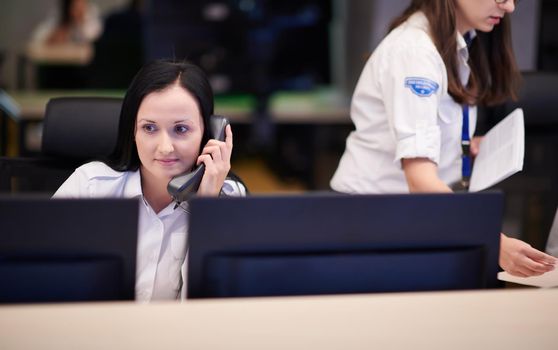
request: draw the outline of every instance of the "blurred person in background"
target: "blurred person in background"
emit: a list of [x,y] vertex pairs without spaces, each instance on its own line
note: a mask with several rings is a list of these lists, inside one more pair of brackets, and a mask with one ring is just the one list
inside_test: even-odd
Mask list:
[[32,38],[32,42],[53,45],[69,43],[81,44],[90,43],[97,39],[102,32],[102,22],[101,22],[98,8],[87,0],[60,0],[58,9],[40,24],[35,31]]
[[35,82],[36,87],[40,89],[78,89],[87,87],[88,76],[87,67],[91,62],[94,53],[93,42],[101,35],[103,27],[97,7],[85,0],[60,0],[58,9],[40,24],[35,31],[27,48],[26,57],[37,67]]

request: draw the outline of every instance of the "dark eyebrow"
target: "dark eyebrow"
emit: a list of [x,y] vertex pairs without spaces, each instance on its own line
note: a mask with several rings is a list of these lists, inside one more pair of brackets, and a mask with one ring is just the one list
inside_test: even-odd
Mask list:
[[[190,119],[185,117],[186,118],[182,119],[176,121],[175,120],[173,124],[188,123],[192,123],[194,122]],[[140,118],[142,119],[137,119],[137,122],[146,122],[150,123],[157,124],[157,122],[153,120],[146,118]]]

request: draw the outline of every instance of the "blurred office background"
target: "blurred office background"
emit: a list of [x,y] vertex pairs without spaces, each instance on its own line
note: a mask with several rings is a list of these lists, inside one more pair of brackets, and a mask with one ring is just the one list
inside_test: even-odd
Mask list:
[[[390,20],[408,4],[409,0],[150,0],[140,1],[133,10],[128,0],[89,0],[99,8],[105,32],[72,62],[53,62],[43,56],[34,56],[28,49],[33,30],[58,6],[58,0],[3,0],[0,6],[0,85],[21,107],[19,119],[6,119],[3,153],[10,155],[32,155],[40,151],[42,107],[48,97],[66,94],[88,94],[122,96],[131,78],[144,61],[160,57],[192,60],[207,72],[217,95],[217,111],[230,114],[235,130],[235,151],[233,166],[255,193],[292,191],[325,190],[344,148],[345,138],[352,129],[348,113],[351,94],[365,61],[385,34]],[[508,194],[505,229],[512,234],[520,232],[533,245],[543,247],[558,195],[556,128],[558,117],[555,112],[555,118],[527,128],[526,171],[501,184]],[[558,40],[555,34],[558,2],[554,0],[521,1],[513,15],[513,41],[521,71],[552,72],[558,70]],[[503,116],[501,110],[491,109],[484,112],[483,122],[490,126]]]
[[[137,23],[125,22],[128,31],[143,30],[142,57],[136,57],[122,48],[112,56],[117,60],[122,55],[132,60],[132,64],[138,60],[165,57],[188,58],[202,65],[211,74],[215,75],[215,86],[219,92],[251,88],[244,63],[269,60],[268,68],[275,78],[299,78],[298,81],[283,81],[281,86],[302,87],[309,83],[331,84],[344,89],[350,94],[366,58],[385,34],[389,21],[408,4],[409,0],[310,0],[290,1],[268,0],[165,0],[155,1],[138,1],[143,17],[141,29]],[[0,49],[2,53],[2,85],[12,89],[18,85],[17,59],[25,50],[36,27],[58,7],[59,0],[4,0],[1,5],[0,18]],[[551,23],[557,7],[552,0],[533,0],[522,2],[514,14],[514,44],[521,68],[527,71],[543,67],[556,69],[556,45],[553,41]],[[98,8],[104,21],[116,12],[121,14],[134,0],[88,0]],[[127,83],[110,81],[94,84],[109,86],[123,86]],[[108,30],[121,35],[124,29],[112,24]]]

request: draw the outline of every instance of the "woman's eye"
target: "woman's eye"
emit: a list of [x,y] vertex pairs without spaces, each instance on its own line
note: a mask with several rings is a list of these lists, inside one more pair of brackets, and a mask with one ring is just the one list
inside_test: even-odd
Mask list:
[[187,126],[183,125],[176,125],[175,128],[175,132],[179,134],[183,134],[187,132],[190,129]]
[[148,133],[152,133],[156,131],[157,129],[155,125],[151,124],[144,124],[142,128]]

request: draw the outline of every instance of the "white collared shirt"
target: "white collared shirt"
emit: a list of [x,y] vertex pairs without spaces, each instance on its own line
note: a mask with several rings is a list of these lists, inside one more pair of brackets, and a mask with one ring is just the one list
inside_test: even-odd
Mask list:
[[[180,291],[185,288],[186,272],[186,250],[188,215],[180,208],[176,208],[173,202],[158,213],[154,212],[143,196],[141,185],[140,171],[117,172],[102,162],[91,162],[77,168],[74,172],[54,194],[53,198],[88,198],[109,197],[140,198],[136,271],[136,279],[135,292],[137,301],[165,300],[176,299],[186,294]],[[236,183],[232,184],[228,180],[222,188],[229,195],[246,195],[245,189]]]
[[[330,185],[336,191],[348,193],[409,193],[408,187],[401,165],[402,158],[428,158],[437,164],[439,177],[448,185],[461,179],[461,144],[462,108],[448,93],[447,71],[443,61],[428,33],[428,22],[423,13],[417,12],[384,39],[367,62],[362,72],[354,93],[351,106],[351,117],[356,129],[348,137],[345,150]],[[457,33],[459,73],[462,84],[466,84],[470,74],[467,46],[463,37]],[[477,114],[476,107],[470,107],[469,114],[470,135],[474,133]]]

